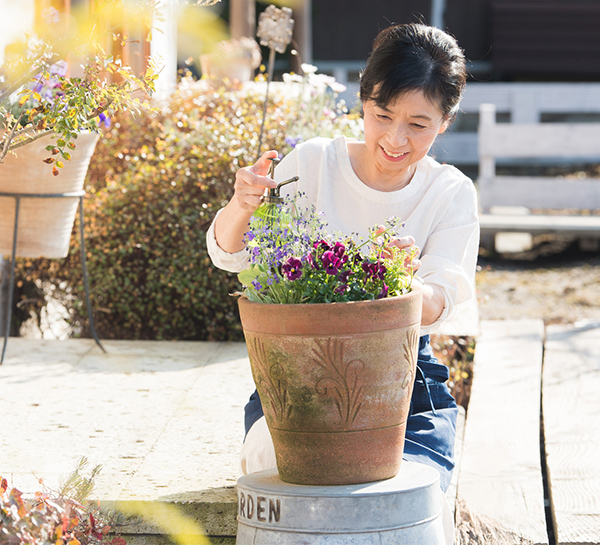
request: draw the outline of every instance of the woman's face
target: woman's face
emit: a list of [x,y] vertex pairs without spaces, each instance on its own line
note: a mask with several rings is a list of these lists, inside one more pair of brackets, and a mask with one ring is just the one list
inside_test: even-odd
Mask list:
[[444,117],[438,104],[429,101],[421,91],[415,90],[401,95],[393,102],[384,107],[378,106],[374,100],[367,100],[364,105],[364,136],[369,158],[378,175],[385,179],[389,178],[408,182],[414,172],[413,166],[427,154],[436,137],[447,128],[448,122]]

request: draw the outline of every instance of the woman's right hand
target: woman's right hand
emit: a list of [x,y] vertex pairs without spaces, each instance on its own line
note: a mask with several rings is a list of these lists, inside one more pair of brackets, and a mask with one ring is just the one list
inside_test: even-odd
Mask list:
[[271,166],[271,161],[268,159],[274,159],[278,155],[276,151],[271,150],[264,153],[254,165],[242,168],[237,171],[234,186],[234,195],[232,199],[238,207],[252,214],[261,204],[265,190],[276,187],[276,182],[267,176]]
[[240,251],[245,248],[244,236],[248,229],[248,224],[252,215],[261,204],[266,189],[276,187],[276,182],[267,176],[271,165],[269,158],[277,158],[277,152],[272,150],[264,153],[254,165],[237,170],[234,186],[234,195],[226,206],[221,210],[214,223],[214,233],[218,246],[227,252],[232,253]]

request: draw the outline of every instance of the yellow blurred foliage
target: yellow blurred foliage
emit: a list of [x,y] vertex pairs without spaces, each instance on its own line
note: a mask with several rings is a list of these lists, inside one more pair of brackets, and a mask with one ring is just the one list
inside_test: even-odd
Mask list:
[[171,540],[180,545],[210,545],[209,541],[200,525],[190,518],[182,514],[178,508],[174,505],[166,503],[135,501],[125,501],[117,503],[117,509],[122,513],[128,516],[138,516],[142,518],[146,521],[158,527],[164,534],[168,534]]

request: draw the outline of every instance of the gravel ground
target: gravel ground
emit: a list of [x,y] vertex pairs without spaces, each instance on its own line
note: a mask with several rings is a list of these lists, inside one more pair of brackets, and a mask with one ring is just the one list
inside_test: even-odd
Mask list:
[[559,323],[573,323],[583,320],[600,321],[600,251],[581,251],[577,241],[569,237],[542,235],[534,237],[534,244],[532,250],[516,253],[492,254],[481,250],[476,280],[480,317],[484,320],[531,318],[542,318],[546,324]]

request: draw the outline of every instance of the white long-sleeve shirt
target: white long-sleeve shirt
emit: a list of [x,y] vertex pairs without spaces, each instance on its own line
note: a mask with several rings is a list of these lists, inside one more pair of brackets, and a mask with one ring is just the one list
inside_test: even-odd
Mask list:
[[[387,218],[394,216],[406,223],[399,231],[400,236],[412,235],[420,249],[421,266],[417,275],[424,283],[439,286],[444,293],[445,305],[443,312],[435,323],[421,328],[421,335],[433,332],[440,323],[453,315],[457,305],[468,302],[474,295],[475,273],[479,242],[479,228],[476,191],[471,180],[453,166],[440,164],[428,156],[418,162],[415,174],[408,185],[397,191],[385,192],[370,188],[357,177],[351,165],[346,138],[342,136],[334,139],[316,138],[297,146],[276,168],[275,180],[282,181],[297,175],[300,181],[281,188],[289,192],[302,191],[308,196],[300,204],[314,204],[319,211],[324,211],[329,230],[347,234],[358,233],[366,239],[369,228],[384,223]],[[214,238],[214,221],[207,233],[207,246],[210,257],[217,267],[233,272],[239,272],[249,264],[246,250],[231,254],[221,249]]]

